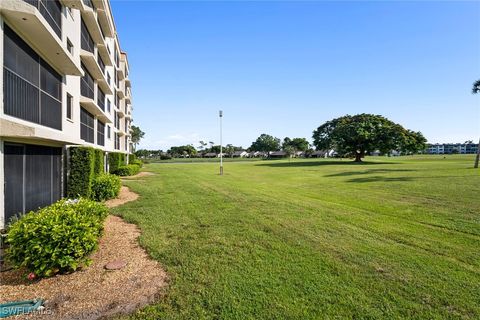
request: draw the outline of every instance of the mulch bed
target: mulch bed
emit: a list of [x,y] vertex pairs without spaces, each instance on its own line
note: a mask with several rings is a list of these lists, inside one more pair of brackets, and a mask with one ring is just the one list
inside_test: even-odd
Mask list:
[[[91,266],[73,273],[31,282],[26,279],[26,272],[22,270],[13,270],[0,273],[0,303],[38,298],[46,299],[45,310],[34,314],[12,317],[14,319],[95,319],[106,318],[116,315],[130,313],[140,307],[158,300],[165,291],[168,284],[167,275],[158,262],[152,260],[138,243],[140,232],[137,226],[127,223],[117,216],[108,216],[105,225],[105,233],[99,244],[99,250],[92,255],[93,262]],[[132,193],[126,187],[122,187],[122,192],[119,199],[113,200],[106,204],[111,207],[136,199],[138,195]],[[118,270],[105,270],[105,264],[112,263],[126,262],[125,266]]]

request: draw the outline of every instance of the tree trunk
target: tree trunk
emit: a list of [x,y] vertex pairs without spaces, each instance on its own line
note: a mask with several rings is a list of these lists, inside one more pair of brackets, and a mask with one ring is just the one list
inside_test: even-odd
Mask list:
[[479,167],[480,153],[480,140],[479,138],[479,143],[477,148],[477,152],[475,161],[474,168],[478,168]]
[[362,158],[364,154],[364,152],[362,151],[360,152],[356,152],[355,155],[355,162],[362,162]]

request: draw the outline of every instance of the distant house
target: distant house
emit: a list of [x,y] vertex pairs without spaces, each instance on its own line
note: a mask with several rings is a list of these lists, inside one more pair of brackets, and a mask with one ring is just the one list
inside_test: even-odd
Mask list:
[[281,158],[286,157],[289,155],[284,151],[272,151],[274,152],[270,152],[269,155],[270,158]]
[[315,158],[326,158],[328,156],[328,152],[324,150],[317,150],[310,154],[310,157]]
[[263,152],[257,151],[252,151],[250,152],[249,152],[247,156],[251,158],[264,157],[267,155]]
[[310,157],[317,158],[321,158],[334,157],[338,155],[338,154],[335,150],[331,149],[329,150],[317,150],[310,154]]
[[213,158],[217,157],[217,154],[215,153],[205,153],[203,156],[203,157],[208,158]]
[[242,158],[247,156],[248,154],[245,150],[241,150],[239,151],[235,151],[232,155],[232,157],[238,157]]
[[301,151],[296,151],[298,152],[295,152],[294,156],[298,158],[299,157],[305,157],[305,152]]

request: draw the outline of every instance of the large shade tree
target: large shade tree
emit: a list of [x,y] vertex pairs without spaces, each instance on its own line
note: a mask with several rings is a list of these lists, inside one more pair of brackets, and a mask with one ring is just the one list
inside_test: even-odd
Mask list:
[[[473,83],[472,93],[475,94],[476,94],[480,93],[480,79]],[[479,142],[477,150],[477,154],[475,159],[474,168],[478,168],[479,167],[480,153],[480,139]]]
[[280,149],[280,139],[277,138],[267,134],[262,134],[256,139],[257,140],[251,144],[250,150],[255,151],[269,152],[270,151],[276,151]]
[[361,162],[366,153],[378,150],[383,153],[387,154],[393,150],[397,150],[406,153],[412,153],[417,152],[426,148],[426,139],[421,133],[408,130],[384,117],[379,115],[367,114],[361,114],[357,115],[348,115],[328,121],[316,129],[313,133],[314,144],[317,150],[324,150],[335,149],[338,154],[348,156],[353,156],[356,162]]

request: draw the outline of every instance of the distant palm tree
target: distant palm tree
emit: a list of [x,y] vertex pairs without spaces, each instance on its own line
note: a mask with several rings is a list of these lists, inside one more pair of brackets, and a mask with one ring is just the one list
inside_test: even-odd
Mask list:
[[[476,94],[480,93],[480,79],[473,83],[472,94]],[[474,168],[478,168],[479,167],[480,155],[480,139],[479,142],[477,150],[477,154],[475,160]]]
[[472,93],[475,94],[480,93],[480,79],[476,81],[473,84]]

